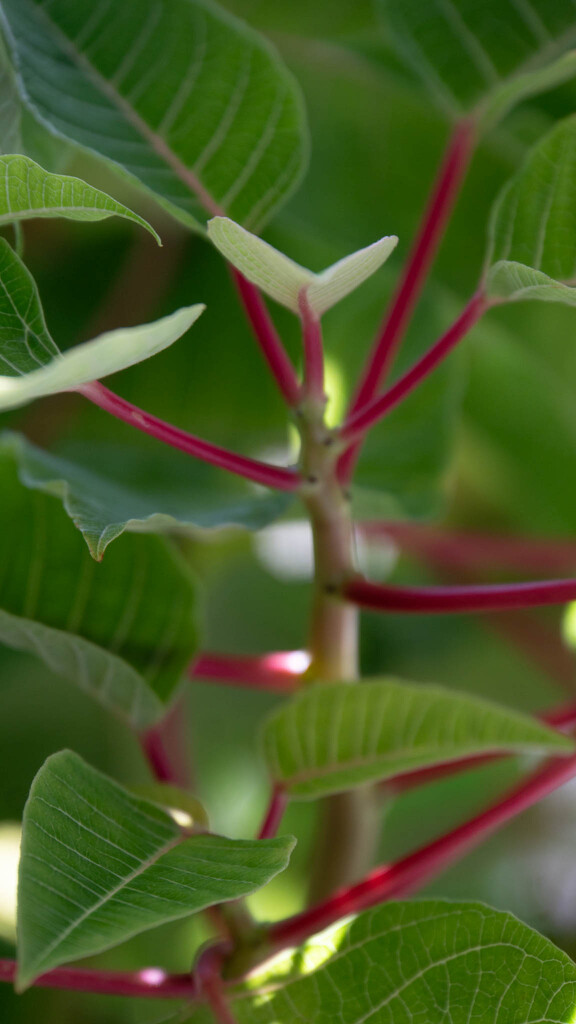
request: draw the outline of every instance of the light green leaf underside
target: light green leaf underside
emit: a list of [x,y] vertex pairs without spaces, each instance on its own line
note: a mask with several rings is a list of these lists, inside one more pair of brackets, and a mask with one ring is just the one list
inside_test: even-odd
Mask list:
[[388,236],[344,258],[320,273],[315,273],[301,266],[258,237],[227,218],[215,217],[208,224],[208,235],[219,250],[244,276],[278,302],[298,314],[300,293],[305,290],[309,308],[319,316],[360,285],[384,263],[398,242],[397,236]]
[[522,264],[510,261],[499,261],[490,268],[486,278],[486,291],[490,298],[496,301],[514,302],[528,300],[536,300],[552,302],[560,302],[567,305],[576,305],[576,287],[554,280],[547,275]]
[[62,354],[49,334],[35,282],[22,261],[4,239],[0,239],[0,372],[0,411],[16,408],[40,397],[76,388],[135,364],[160,352],[181,337],[198,318],[206,307],[200,305],[186,307],[151,324],[107,332]]
[[147,221],[105,193],[75,177],[49,173],[28,157],[21,155],[5,155],[0,157],[0,226],[21,220],[39,217],[63,217],[83,221],[97,221],[115,215],[131,220],[148,230],[161,245],[160,237]]
[[516,713],[484,700],[430,686],[420,686],[392,681],[371,680],[356,686],[324,684],[315,684],[275,712],[265,724],[263,732],[264,753],[271,775],[292,797],[309,799],[402,774],[414,769],[490,751],[501,750],[514,752],[537,751],[570,752],[575,746],[570,739],[522,714]]
[[536,145],[519,171],[504,188],[497,200],[490,219],[488,253],[486,263],[489,269],[486,282],[489,297],[498,300],[516,301],[526,298],[537,298],[574,304],[572,284],[576,281],[576,116],[572,115],[559,123]]
[[0,446],[0,579],[1,639],[7,646],[35,654],[50,668],[141,729],[162,715],[162,702],[169,701],[197,647],[195,583],[184,564],[162,538],[127,536],[111,552],[103,565],[93,561],[80,534],[73,528],[54,497],[24,488],[19,482],[11,445]]
[[[447,901],[420,901],[408,903],[391,903],[330,928],[297,949],[285,951],[230,992],[231,1009],[237,1024],[405,1024],[572,1024],[576,1003],[576,967],[567,955],[542,936],[511,915],[477,903],[451,903]],[[206,1008],[198,1007],[181,1024],[212,1024],[213,1018]]]
[[576,72],[576,56],[567,53],[576,43],[576,22],[574,6],[570,0],[454,0],[376,0],[385,27],[392,37],[392,43],[440,104],[455,114],[473,110],[487,124],[492,124],[518,102],[573,77]]
[[132,485],[131,479],[141,477],[141,461],[127,450],[121,454],[121,478],[101,472],[41,450],[20,436],[6,432],[0,440],[13,454],[17,464],[20,481],[24,486],[51,494],[60,499],[66,512],[83,535],[93,557],[101,561],[109,544],[125,532],[182,534],[206,540],[233,529],[258,530],[279,518],[285,511],[291,499],[285,494],[253,494],[243,492],[238,498],[220,493],[210,495],[204,473],[198,478],[195,465],[183,476],[180,460],[174,465],[169,456],[164,457],[161,478],[153,482],[150,473],[145,485],[141,480]]
[[34,779],[24,814],[18,902],[18,989],[23,990],[40,974],[70,960],[98,953],[156,925],[185,917],[208,906],[247,895],[262,886],[286,867],[295,841],[290,837],[260,841],[232,840],[206,833],[186,837],[170,816],[154,804],[138,798],[90,766],[72,752],[64,751],[49,758]]
[[202,206],[214,213],[218,208],[255,227],[261,224],[294,188],[303,170],[307,149],[301,98],[295,82],[270,46],[259,35],[214,4],[200,0],[86,0],[74,5],[65,0],[6,0],[1,4],[8,39],[15,55],[24,97],[38,116],[56,132],[111,161],[154,194],[175,215],[191,226],[197,225]]

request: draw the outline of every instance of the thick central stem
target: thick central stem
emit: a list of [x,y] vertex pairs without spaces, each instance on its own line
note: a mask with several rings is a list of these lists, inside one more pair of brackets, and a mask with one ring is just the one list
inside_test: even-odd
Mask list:
[[[354,569],[354,541],[349,499],[337,479],[337,454],[334,439],[324,422],[322,404],[310,403],[303,411],[301,425],[302,447],[302,474],[306,482],[303,497],[308,510],[313,538],[315,568],[309,642],[311,661],[307,676],[311,681],[329,681],[339,684],[349,684],[358,680],[358,613],[351,603],[345,602],[337,593],[339,581]],[[371,860],[375,831],[374,801],[371,790],[361,789],[332,796],[325,801],[314,853],[310,895],[315,902],[364,873]]]

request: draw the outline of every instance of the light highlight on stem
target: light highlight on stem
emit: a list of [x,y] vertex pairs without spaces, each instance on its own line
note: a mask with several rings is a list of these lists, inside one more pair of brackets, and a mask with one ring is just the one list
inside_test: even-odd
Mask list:
[[233,656],[207,652],[200,655],[187,671],[191,679],[210,679],[225,685],[247,687],[285,693],[295,692],[298,687],[300,677],[308,668],[311,659],[306,651],[294,651],[276,652],[261,656]]

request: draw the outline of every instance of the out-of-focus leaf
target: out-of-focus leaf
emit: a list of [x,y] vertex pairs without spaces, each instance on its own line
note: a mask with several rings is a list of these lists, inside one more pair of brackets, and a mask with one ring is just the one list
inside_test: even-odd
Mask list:
[[0,36],[0,153],[7,153],[17,152],[22,148],[21,129],[21,112],[22,108],[14,71],[3,39]]
[[301,99],[297,86],[270,46],[240,21],[205,0],[123,0],[122,5],[93,0],[71,5],[67,0],[45,3],[34,0],[7,0],[2,5],[4,24],[16,60],[23,96],[34,112],[56,132],[108,159],[149,190],[178,218],[196,227],[201,206],[214,213],[218,209],[255,227],[262,223],[293,189],[303,169],[306,146]]
[[[244,493],[235,499],[224,494],[209,494],[205,486],[197,487],[192,473],[183,477],[179,462],[172,475],[167,471],[157,483],[141,481],[139,473],[141,459],[131,461],[129,452],[122,455],[122,479],[41,450],[21,436],[6,433],[0,436],[6,448],[11,450],[17,463],[20,481],[27,487],[40,490],[60,498],[66,512],[83,535],[94,559],[101,560],[108,545],[124,532],[177,533],[205,539],[233,529],[258,530],[282,515],[291,499],[283,494]],[[131,482],[131,469],[139,476],[135,483]]]
[[97,221],[112,216],[118,216],[131,220],[148,230],[160,244],[160,237],[147,221],[111,197],[78,178],[65,175],[49,173],[27,156],[11,154],[0,157],[0,226],[22,220],[40,217],[63,217],[83,221]]
[[62,354],[49,334],[35,282],[23,263],[5,240],[0,238],[0,367],[4,375],[0,377],[0,411],[16,408],[42,396],[71,390],[153,356],[175,342],[198,318],[204,310],[203,304],[182,309],[151,324],[107,332]]
[[388,236],[344,258],[317,274],[301,266],[255,235],[249,232],[228,218],[217,217],[208,222],[208,235],[224,256],[247,278],[279,303],[298,314],[300,293],[305,292],[310,309],[320,316],[361,284],[383,264],[396,246],[398,240],[396,236]]
[[97,953],[151,927],[189,915],[208,906],[244,896],[261,887],[286,867],[295,841],[290,836],[266,840],[233,840],[207,833],[192,835],[181,830],[171,817],[154,804],[138,798],[90,766],[72,752],[64,751],[49,758],[34,780],[24,813],[18,896],[18,987],[21,992],[39,975],[67,961]]
[[576,25],[573,5],[567,0],[485,0],[479,4],[471,0],[376,0],[383,22],[399,52],[439,103],[453,113],[472,111],[485,125],[492,124],[522,100],[576,76],[576,53],[566,53],[576,42]]
[[419,686],[387,680],[371,680],[355,686],[326,684],[313,685],[275,712],[265,725],[263,735],[264,753],[272,778],[293,797],[314,798],[405,773],[411,770],[491,751],[525,752],[546,751],[569,753],[575,746],[570,739],[526,716],[491,703],[459,693],[428,686]]
[[496,301],[519,301],[530,298],[576,305],[576,292],[573,286],[576,281],[576,115],[562,121],[538,143],[519,172],[505,187],[495,205],[490,224],[486,285],[487,295]]
[[170,699],[197,647],[195,584],[186,566],[161,538],[126,536],[101,566],[92,560],[80,534],[73,529],[55,498],[25,488],[19,483],[11,444],[0,448],[1,493],[0,516],[0,640],[10,647],[36,654],[51,668],[141,729],[162,715],[163,702]]
[[[297,948],[285,951],[251,974],[245,981],[229,990],[231,1012],[238,1024],[300,1024],[304,1021],[319,1024],[397,1024],[419,1020],[428,1024],[471,1024],[572,1024],[576,1002],[576,967],[571,959],[546,939],[511,915],[478,903],[429,901],[391,903],[333,926]],[[208,1008],[198,1007],[185,1020],[185,1024],[208,1024],[214,1020]]]

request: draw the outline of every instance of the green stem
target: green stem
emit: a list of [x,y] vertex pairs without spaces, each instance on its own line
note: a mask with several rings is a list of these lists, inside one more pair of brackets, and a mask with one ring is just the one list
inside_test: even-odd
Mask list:
[[[310,681],[322,680],[337,683],[354,683],[358,678],[358,614],[354,606],[338,596],[339,582],[354,570],[354,541],[349,499],[337,479],[337,447],[324,421],[323,403],[310,401],[301,411],[302,473],[306,483],[302,489],[302,496],[307,508],[312,530],[315,564],[314,585],[309,638],[310,666],[304,677]],[[375,838],[374,797],[369,788],[332,796],[325,801],[319,824],[310,885],[310,897],[314,902],[362,875],[370,864]]]

